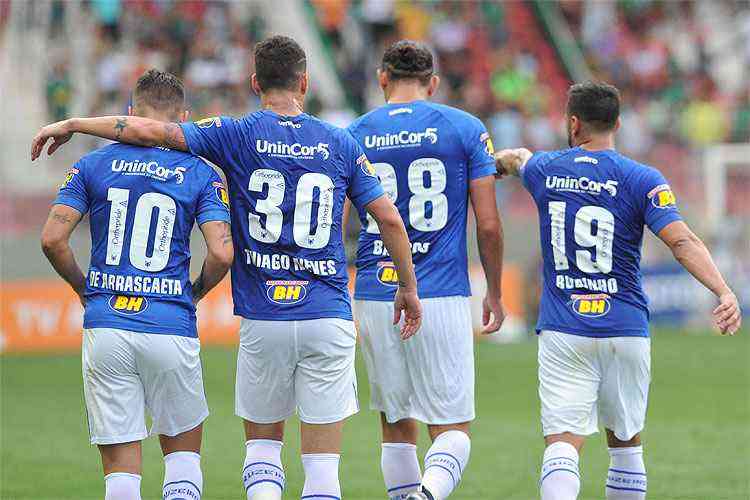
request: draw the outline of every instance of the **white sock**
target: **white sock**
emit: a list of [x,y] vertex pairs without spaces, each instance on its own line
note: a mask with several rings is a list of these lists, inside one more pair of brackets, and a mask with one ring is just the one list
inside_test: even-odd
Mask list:
[[141,480],[141,476],[136,474],[120,472],[109,473],[104,477],[105,481],[105,500],[141,500],[140,490]]
[[643,456],[642,446],[623,448],[609,448],[610,459],[610,467],[608,471],[606,486],[606,500],[646,500],[647,479]]
[[405,499],[411,493],[419,489],[421,478],[420,465],[417,456],[417,446],[410,443],[382,443],[381,467],[389,500]]
[[318,453],[314,454],[303,454],[301,457],[305,475],[305,480],[301,498],[307,500],[340,500],[341,496],[341,492],[338,474],[338,470],[340,454]]
[[576,447],[566,442],[558,441],[550,445],[545,449],[541,472],[540,487],[542,500],[576,500],[580,489],[580,478],[578,465],[579,457]]
[[163,500],[200,500],[203,487],[203,478],[200,463],[201,458],[199,453],[185,451],[179,451],[164,455],[165,471],[163,487]]
[[259,439],[246,441],[246,457],[244,463],[242,477],[248,500],[280,500],[285,486],[285,476],[281,460],[281,451],[283,442],[274,440]]
[[450,430],[439,435],[435,440],[425,456],[425,464],[424,473],[421,484],[423,489],[427,490],[435,500],[445,500],[458,485],[461,479],[463,471],[469,459],[471,444],[469,436],[464,432],[456,430]]

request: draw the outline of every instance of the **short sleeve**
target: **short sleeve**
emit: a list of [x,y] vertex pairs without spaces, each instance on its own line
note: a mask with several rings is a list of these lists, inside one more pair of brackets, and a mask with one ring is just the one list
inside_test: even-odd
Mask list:
[[655,235],[668,224],[675,221],[682,220],[676,202],[676,198],[670,186],[662,174],[657,170],[649,167],[636,186],[637,206],[642,207],[643,211],[644,222]]
[[494,149],[490,135],[481,121],[473,118],[463,135],[463,141],[468,159],[468,176],[470,180],[496,175],[496,166],[494,156]]
[[226,187],[216,172],[207,165],[203,164],[210,170],[207,181],[204,185],[199,195],[196,214],[196,219],[199,225],[213,221],[230,222],[229,205],[229,197]]
[[85,175],[85,164],[82,158],[66,173],[65,179],[61,185],[54,203],[69,206],[77,210],[82,214],[87,213],[89,208],[89,196],[86,188]]
[[227,160],[240,145],[238,143],[240,139],[237,134],[236,119],[229,117],[212,117],[193,122],[188,122],[180,124],[188,147],[191,153],[206,158],[224,170],[231,163]]
[[545,156],[545,152],[535,152],[525,165],[520,169],[520,177],[523,185],[533,196],[537,191],[539,185],[545,181],[544,177],[541,173],[540,163]]
[[375,170],[367,158],[361,147],[357,144],[355,140],[347,134],[344,143],[344,159],[347,169],[350,173],[347,195],[354,205],[359,209],[363,209],[367,204],[385,194]]

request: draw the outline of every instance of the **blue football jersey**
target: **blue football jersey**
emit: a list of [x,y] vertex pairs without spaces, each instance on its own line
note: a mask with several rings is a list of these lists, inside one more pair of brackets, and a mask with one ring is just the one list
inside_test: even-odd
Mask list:
[[[494,175],[496,171],[490,137],[480,120],[458,109],[424,101],[416,101],[406,104],[387,104],[361,117],[349,127],[350,133],[363,147],[386,192],[396,205],[406,226],[411,243],[420,298],[471,295],[468,273],[466,230],[470,180]],[[357,249],[355,299],[393,301],[399,278],[384,246],[376,223],[363,209],[358,210],[362,226]]]
[[229,221],[227,193],[219,176],[205,161],[191,154],[160,148],[140,147],[116,143],[88,154],[79,160],[69,172],[54,203],[70,206],[82,214],[89,213],[92,248],[87,280],[84,328],[115,328],[139,332],[197,337],[196,320],[189,277],[190,253],[190,233],[196,221],[201,224],[211,221]]
[[232,287],[235,314],[249,319],[268,320],[301,320],[323,318],[352,319],[348,287],[348,277],[341,225],[344,201],[347,195],[359,209],[385,193],[362,150],[347,132],[306,114],[288,117],[264,109],[240,119],[225,117],[208,119],[181,125],[190,150],[217,164],[226,173],[230,197],[235,260],[232,269]]
[[523,184],[531,194],[538,208],[543,262],[543,282],[537,330],[551,330],[591,337],[648,336],[648,303],[642,287],[640,265],[642,240],[645,225],[656,234],[668,224],[681,219],[672,190],[660,172],[625,157],[614,150],[588,151],[580,147],[553,152],[540,152],[533,155],[521,172]]

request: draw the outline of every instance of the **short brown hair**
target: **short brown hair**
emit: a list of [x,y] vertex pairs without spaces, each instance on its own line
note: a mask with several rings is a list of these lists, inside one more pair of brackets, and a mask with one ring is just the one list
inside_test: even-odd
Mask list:
[[133,95],[133,105],[137,108],[143,106],[147,106],[157,111],[166,112],[183,111],[185,108],[185,95],[184,86],[181,80],[171,73],[153,68],[145,72],[137,81]]
[[585,124],[590,126],[593,130],[601,132],[614,130],[620,113],[620,92],[615,86],[601,82],[587,82],[572,85],[568,91],[567,114],[571,116],[576,116]]
[[306,70],[306,54],[300,45],[292,38],[280,35],[275,35],[256,44],[254,52],[257,82],[263,92],[274,89],[285,90],[295,90],[295,89]]
[[434,73],[434,68],[433,55],[426,45],[420,42],[409,40],[400,40],[391,45],[385,52],[383,56],[381,70],[386,72],[391,80],[408,79],[415,79],[426,85],[430,80]]

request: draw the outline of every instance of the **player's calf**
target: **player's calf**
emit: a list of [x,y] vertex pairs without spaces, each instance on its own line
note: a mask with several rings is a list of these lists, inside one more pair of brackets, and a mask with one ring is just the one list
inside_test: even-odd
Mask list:
[[202,424],[193,429],[174,436],[159,435],[160,442],[164,455],[165,471],[163,485],[163,500],[200,500],[203,489],[203,477],[200,463],[201,459],[200,452],[202,437]]
[[647,488],[647,478],[643,456],[643,451],[639,434],[628,441],[622,441],[617,438],[612,431],[608,429],[607,434],[610,458],[610,464],[607,475],[606,488],[606,500],[645,500]]
[[418,490],[421,483],[421,472],[417,452],[416,442],[418,437],[418,429],[416,421],[409,419],[403,419],[393,423],[388,423],[385,415],[381,414],[383,437],[381,460],[381,466],[388,497],[392,500],[398,500],[407,498],[409,494]]
[[141,470],[141,460],[142,454],[140,441],[98,446],[101,455],[105,482],[105,500],[140,500]]
[[544,453],[541,470],[540,483],[541,500],[576,500],[580,491],[579,450],[583,443],[583,437],[566,434],[567,435],[550,436],[546,437],[547,446]]
[[433,443],[425,456],[424,467],[424,474],[422,479],[421,492],[429,498],[436,500],[443,500],[449,496],[458,485],[469,459],[471,444],[468,432],[469,423],[450,426],[429,426],[430,434],[433,439]]
[[285,476],[281,459],[281,451],[283,444],[284,422],[280,422],[269,424],[258,424],[245,420],[244,424],[246,436],[246,457],[243,465],[242,478],[248,500],[280,500],[285,486]]

